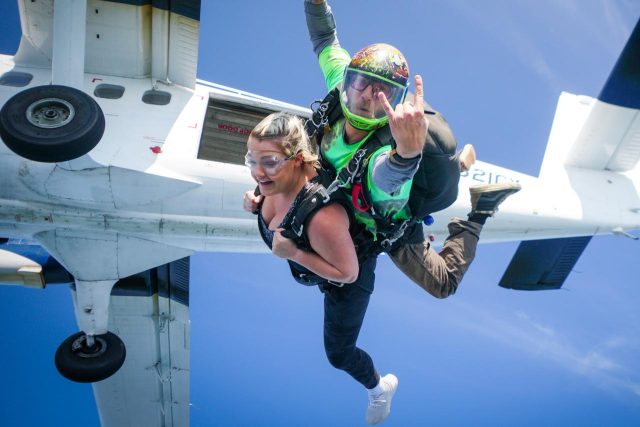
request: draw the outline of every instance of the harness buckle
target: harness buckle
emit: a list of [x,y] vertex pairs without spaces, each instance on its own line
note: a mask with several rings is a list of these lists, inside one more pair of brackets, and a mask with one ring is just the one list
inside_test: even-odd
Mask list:
[[335,179],[327,189],[329,194],[333,193],[336,189],[345,187],[351,183],[354,183],[361,174],[360,162],[367,152],[363,149],[359,149],[353,156],[346,166],[340,170]]
[[403,234],[411,220],[408,219],[403,221],[403,222],[393,235],[384,239],[380,244],[385,251],[389,249]]
[[366,154],[366,150],[361,148],[362,149],[358,149],[352,158],[352,160],[356,160],[355,161],[353,165],[353,170],[349,169],[352,164],[351,160],[346,166],[347,170],[351,176],[352,177],[356,175],[356,174],[359,170],[359,166],[362,159],[365,155]]
[[[314,135],[320,127],[324,126],[328,124],[328,118],[326,114],[328,107],[328,102],[323,103],[319,100],[315,100],[310,106],[312,113],[311,117],[307,120],[307,124],[309,121],[315,128]],[[318,118],[318,122],[316,122],[316,117]]]
[[344,283],[335,282],[330,280],[327,280],[327,283],[337,287],[340,288],[342,288],[344,285]]
[[347,164],[337,175],[333,182],[327,188],[327,194],[330,195],[339,188],[343,188],[356,181],[354,179],[358,177],[360,169],[360,163],[367,151],[363,149],[359,149]]
[[[298,273],[298,279],[299,279],[307,283],[314,284],[322,286],[322,285],[327,284],[332,285],[341,289],[344,285],[344,283],[341,283],[330,280],[323,279],[313,274],[303,273]],[[315,281],[311,279],[315,277],[319,279]]]
[[340,180],[337,177],[326,189],[327,195],[329,196],[339,188],[342,187]]
[[291,230],[295,233],[297,237],[301,237],[303,232],[304,226],[302,223],[299,228],[300,229],[296,229],[296,224],[294,220],[291,225]]
[[406,229],[410,221],[408,218],[407,220],[403,221],[397,233],[395,234],[398,236],[395,240],[404,234],[404,232]]
[[323,187],[325,186],[319,185],[317,189],[317,193],[323,198],[322,200],[323,204],[329,203],[330,199],[330,195],[334,192],[336,188],[331,189],[333,188],[332,187],[336,181],[334,180],[328,188]]

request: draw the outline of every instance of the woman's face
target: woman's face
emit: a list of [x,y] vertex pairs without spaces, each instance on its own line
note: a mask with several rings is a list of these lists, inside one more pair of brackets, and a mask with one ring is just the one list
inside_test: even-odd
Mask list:
[[291,191],[297,182],[295,174],[296,168],[301,162],[294,156],[287,156],[282,147],[282,139],[278,138],[262,141],[250,136],[248,142],[248,150],[245,160],[245,164],[250,168],[251,174],[254,179],[258,184],[261,194],[266,196]]

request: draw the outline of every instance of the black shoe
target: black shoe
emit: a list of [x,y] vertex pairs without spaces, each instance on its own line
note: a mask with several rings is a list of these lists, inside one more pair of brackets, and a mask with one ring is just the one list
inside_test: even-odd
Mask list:
[[493,216],[498,210],[498,207],[507,197],[521,190],[521,185],[516,182],[509,182],[507,183],[491,184],[479,185],[470,187],[471,203],[471,211],[469,215],[477,214]]

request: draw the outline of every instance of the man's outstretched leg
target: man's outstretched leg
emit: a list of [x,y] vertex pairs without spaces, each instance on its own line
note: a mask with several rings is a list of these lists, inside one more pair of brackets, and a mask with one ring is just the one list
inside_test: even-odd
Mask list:
[[466,221],[455,217],[448,225],[449,234],[441,251],[437,254],[426,240],[421,243],[401,245],[389,253],[392,260],[400,270],[422,288],[437,298],[445,298],[455,293],[463,277],[474,258],[479,237],[483,226],[488,218],[494,215],[498,210],[498,206],[508,197],[521,189],[520,183],[502,183],[475,186],[470,188],[471,200],[471,210]]

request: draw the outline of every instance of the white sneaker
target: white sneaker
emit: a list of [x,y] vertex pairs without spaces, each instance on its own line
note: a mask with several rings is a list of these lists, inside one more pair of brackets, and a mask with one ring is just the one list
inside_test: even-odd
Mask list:
[[380,386],[383,390],[382,393],[375,395],[369,394],[369,402],[366,415],[366,422],[371,425],[377,424],[385,420],[390,413],[391,401],[396,391],[398,384],[398,379],[392,374],[388,374],[380,379]]

